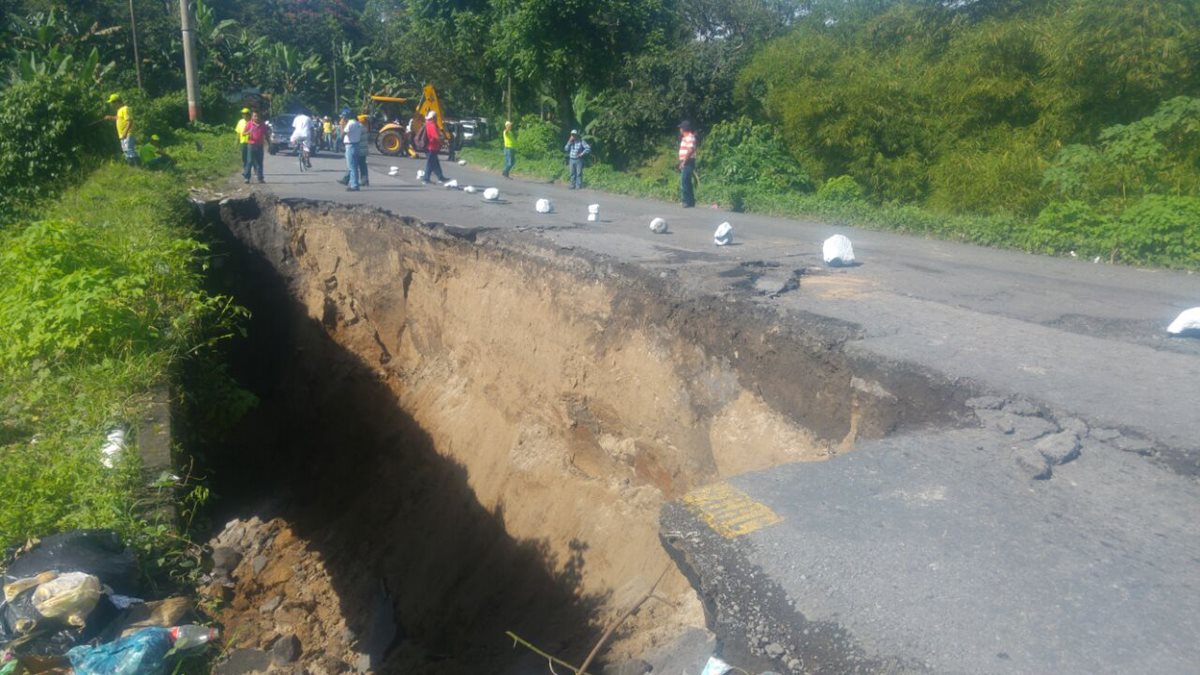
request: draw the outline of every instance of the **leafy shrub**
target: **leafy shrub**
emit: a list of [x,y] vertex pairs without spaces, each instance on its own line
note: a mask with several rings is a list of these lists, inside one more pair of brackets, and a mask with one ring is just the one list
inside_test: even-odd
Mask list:
[[1073,250],[1086,255],[1107,255],[1111,252],[1113,239],[1113,223],[1092,205],[1078,200],[1070,200],[1063,202],[1052,202],[1041,211],[1032,226],[1024,228],[1018,243],[1027,250],[1045,253],[1065,253]]
[[557,126],[552,123],[542,120],[535,115],[526,115],[514,126],[516,135],[514,142],[515,150],[518,158],[539,159],[562,157],[562,148],[565,143]]
[[743,116],[733,120],[717,124],[700,146],[698,158],[707,174],[718,176],[729,185],[756,185],[762,188],[779,191],[813,191],[813,182],[809,176],[789,154],[771,126],[753,123],[748,117]]
[[1042,186],[1045,163],[1035,138],[1029,134],[1003,127],[996,132],[974,140],[944,154],[929,168],[930,192],[927,203],[931,208],[958,213],[989,213],[1010,212],[1033,217],[1046,202],[1046,189]]
[[835,203],[845,203],[862,202],[865,198],[862,189],[851,176],[844,175],[828,179],[818,190],[816,196],[820,201]]
[[103,121],[104,112],[94,90],[75,79],[38,76],[30,80],[17,82],[0,93],[0,185],[0,223],[13,219],[18,210],[52,194],[86,163],[98,156],[117,152],[118,143],[112,123]]
[[1115,245],[1120,256],[1127,261],[1138,263],[1196,266],[1200,263],[1200,197],[1151,195],[1140,200],[1125,210],[1121,216],[1115,238]]

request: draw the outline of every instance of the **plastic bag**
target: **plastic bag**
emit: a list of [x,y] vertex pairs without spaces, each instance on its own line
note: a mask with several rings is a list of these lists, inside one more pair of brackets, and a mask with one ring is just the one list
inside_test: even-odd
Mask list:
[[552,202],[548,199],[543,198],[536,200],[535,207],[536,212],[545,214],[553,212],[553,207]]
[[135,596],[139,595],[137,561],[132,551],[123,544],[118,534],[112,530],[75,530],[44,538],[29,551],[19,556],[10,563],[6,571],[6,584],[24,577],[34,577],[46,571],[71,572],[82,572],[96,576],[101,584],[109,587],[119,594]]
[[25,591],[36,587],[41,584],[49,582],[58,576],[58,572],[50,570],[42,573],[36,576],[23,578],[4,584],[4,600],[11,603],[19,594]]
[[727,222],[720,224],[714,233],[714,245],[723,246],[732,243],[733,239],[733,228],[731,224]]
[[590,204],[588,207],[588,213],[587,220],[590,222],[595,222],[599,220],[600,204]]
[[853,250],[850,240],[843,235],[838,234],[826,239],[823,244],[823,259],[826,264],[832,266],[842,266],[849,265],[855,262]]
[[444,184],[444,187],[449,189],[458,188],[458,183],[457,179],[451,179]]
[[166,672],[166,656],[173,644],[168,628],[150,627],[109,643],[93,646],[81,645],[68,650],[67,655],[77,675],[160,675]]
[[700,675],[724,675],[732,671],[732,667],[721,659],[714,656],[710,657]]
[[1168,327],[1167,332],[1173,335],[1200,335],[1200,306],[1183,311]]
[[92,575],[80,572],[68,572],[38,586],[33,594],[33,605],[40,614],[48,619],[60,619],[73,626],[80,627],[84,625],[86,617],[95,607],[100,598],[101,590],[99,579]]
[[496,201],[499,197],[499,189],[492,187],[486,189],[483,194],[483,198],[488,201]]
[[655,217],[650,223],[649,227],[652,232],[656,234],[665,234],[668,230],[668,225],[666,220],[660,217]]

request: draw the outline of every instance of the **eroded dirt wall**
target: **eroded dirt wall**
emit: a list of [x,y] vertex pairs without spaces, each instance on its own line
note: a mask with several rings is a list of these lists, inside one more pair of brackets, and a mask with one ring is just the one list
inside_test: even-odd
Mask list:
[[[675,298],[667,284],[631,268],[547,248],[532,237],[430,226],[374,210],[249,199],[223,203],[220,219],[276,278],[281,330],[275,391],[291,398],[278,415],[294,421],[270,441],[277,447],[303,447],[291,488],[304,487],[315,532],[328,528],[326,554],[363,571],[345,585],[347,603],[381,578],[406,630],[448,653],[513,621],[566,652],[585,653],[600,627],[641,595],[670,561],[659,543],[658,514],[663,502],[724,475],[791,461],[819,460],[851,447],[856,436],[884,436],[901,421],[904,407],[888,387],[851,371],[839,348],[853,330],[825,323],[801,335],[776,317],[716,301]],[[672,603],[650,602],[618,640],[613,653],[629,655],[670,640],[683,626],[704,624],[703,609],[684,578],[672,570],[659,590]],[[538,631],[538,620],[561,630]]]

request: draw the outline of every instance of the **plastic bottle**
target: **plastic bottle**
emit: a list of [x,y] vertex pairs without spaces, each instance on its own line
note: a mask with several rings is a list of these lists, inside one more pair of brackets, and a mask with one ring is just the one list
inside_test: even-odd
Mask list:
[[171,628],[170,633],[175,649],[181,651],[201,647],[216,640],[219,635],[218,629],[194,624],[188,624]]

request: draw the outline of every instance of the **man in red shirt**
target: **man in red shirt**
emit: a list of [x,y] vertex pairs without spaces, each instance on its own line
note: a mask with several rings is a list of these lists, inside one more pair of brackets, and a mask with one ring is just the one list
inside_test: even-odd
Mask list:
[[244,129],[247,141],[249,160],[244,167],[243,176],[246,183],[250,183],[251,169],[255,170],[259,184],[264,182],[263,171],[264,145],[267,132],[266,125],[261,122],[258,112],[254,112]]
[[694,179],[696,144],[696,139],[690,121],[685,120],[680,123],[679,128],[681,138],[678,152],[679,166],[681,173],[681,197],[683,208],[693,208],[695,204],[694,187]]
[[427,184],[431,182],[432,177],[436,174],[439,183],[447,181],[441,169],[438,154],[442,140],[436,118],[437,114],[433,109],[426,113],[425,130],[427,158],[423,182]]

